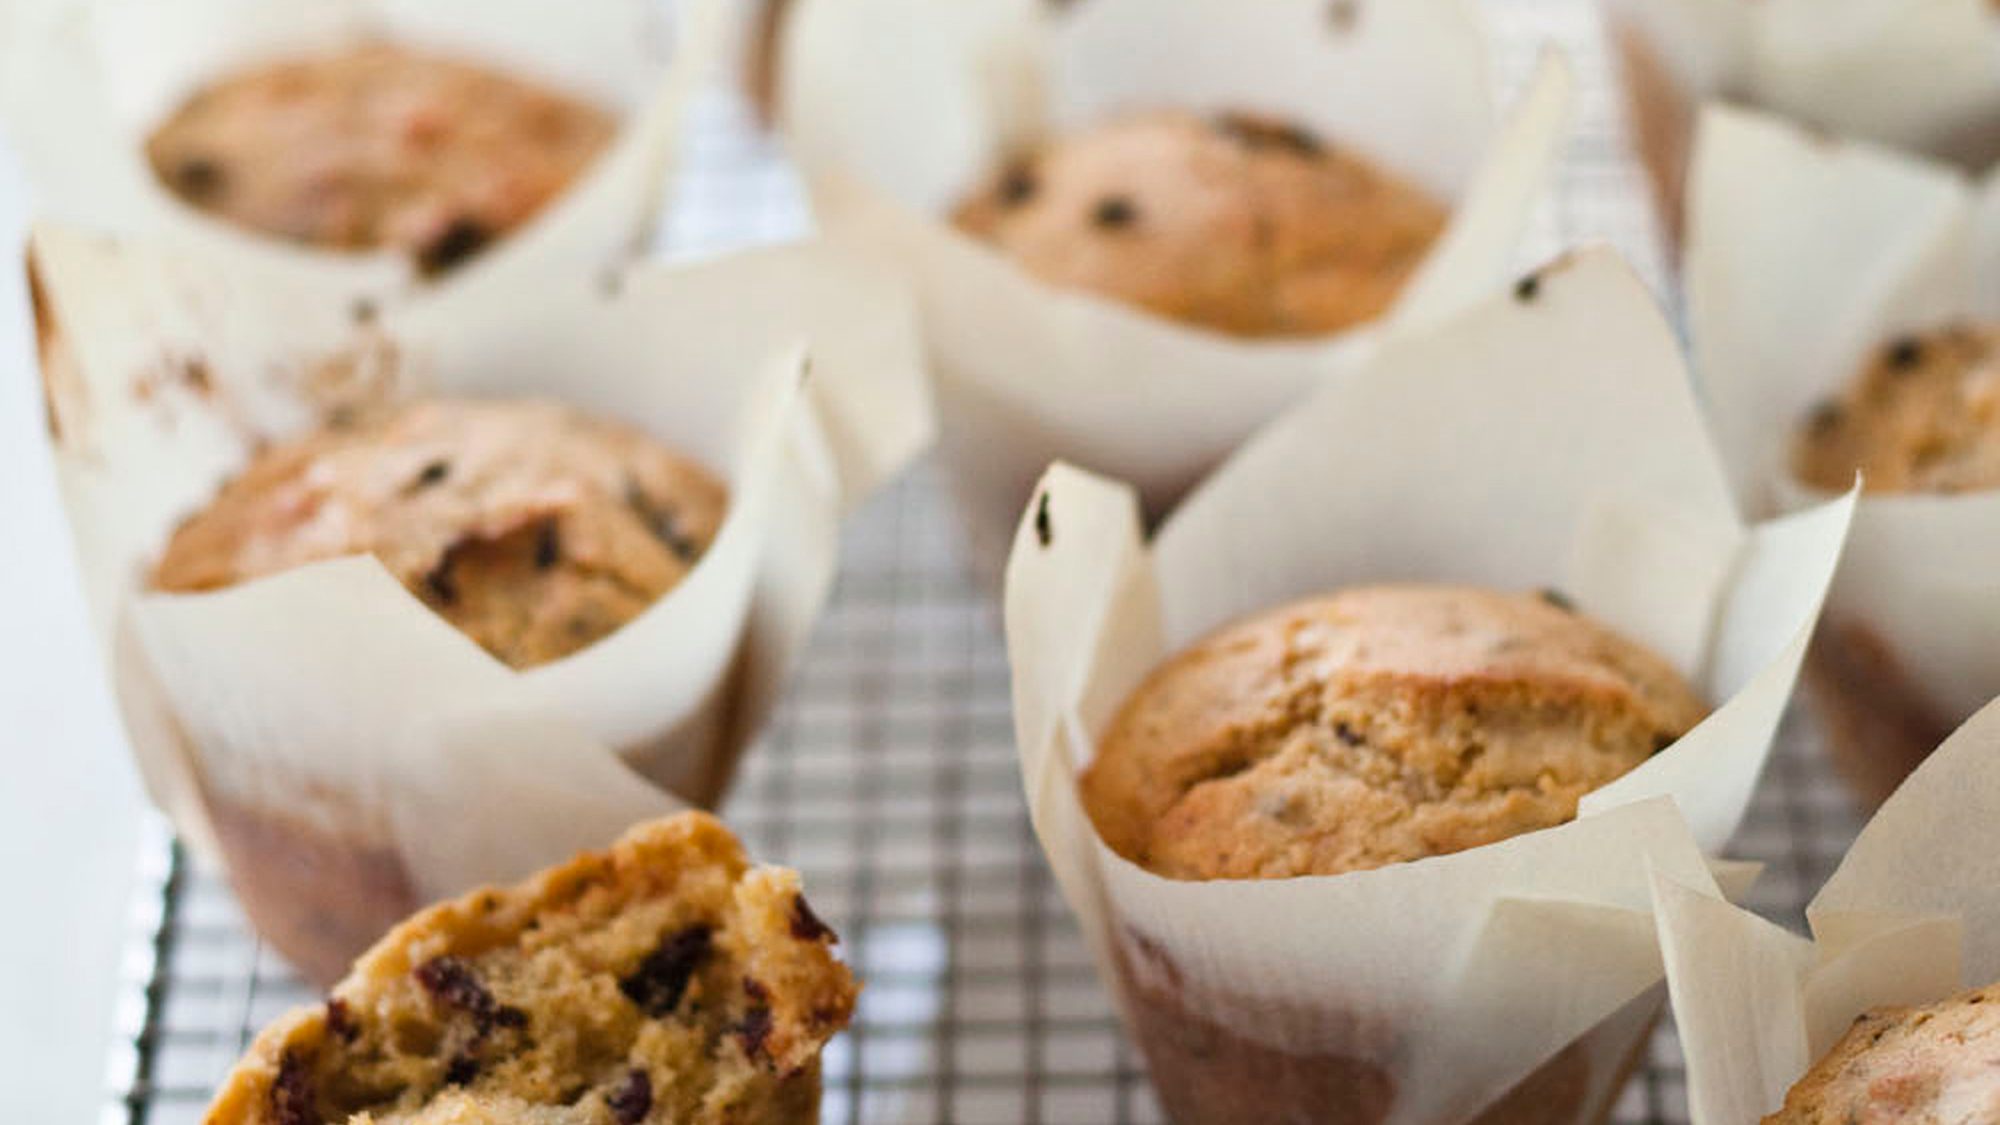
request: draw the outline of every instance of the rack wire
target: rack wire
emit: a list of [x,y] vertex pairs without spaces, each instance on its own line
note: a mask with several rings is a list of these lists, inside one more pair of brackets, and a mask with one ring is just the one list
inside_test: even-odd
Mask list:
[[[774,728],[751,754],[724,813],[758,856],[801,869],[818,910],[843,934],[845,955],[867,983],[854,1027],[827,1052],[825,1122],[1146,1123],[1161,1117],[1034,842],[1015,769],[1005,659],[992,598],[968,579],[953,517],[933,469],[924,466],[857,514],[845,536],[842,578]],[[314,996],[249,930],[219,875],[180,850],[162,825],[148,833],[124,966],[119,1041],[108,1066],[103,1122],[158,1125],[198,1122],[213,1087],[262,1024]],[[1578,68],[1578,135],[1522,258],[1525,267],[1579,241],[1608,240],[1671,302],[1641,176],[1630,158],[1590,0],[1483,0],[1500,49],[1502,88],[1517,88],[1544,43],[1561,44]],[[671,256],[697,256],[800,234],[806,223],[801,190],[737,100],[719,93],[704,102],[691,131],[665,243]],[[1827,775],[1812,733],[1792,717],[1732,854],[1768,865],[1750,905],[1793,927],[1859,827],[1845,796]],[[1686,1116],[1681,1055],[1669,1021],[1655,1033],[1646,1064],[1615,1106],[1619,1125],[1682,1123]]]

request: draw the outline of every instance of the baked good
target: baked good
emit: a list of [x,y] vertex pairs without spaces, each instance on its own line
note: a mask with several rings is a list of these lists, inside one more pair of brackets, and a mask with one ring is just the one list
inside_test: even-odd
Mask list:
[[311,246],[335,250],[392,249],[408,253],[429,274],[450,269],[531,217],[578,176],[607,146],[617,127],[612,114],[576,98],[464,60],[373,42],[324,55],[281,62],[227,77],[195,93],[162,123],[147,142],[147,160],[162,183],[187,203],[233,223]]
[[1629,771],[1697,724],[1706,709],[1668,662],[1577,612],[1558,596],[1444,586],[1400,585],[1355,588],[1293,603],[1224,627],[1160,666],[1132,693],[1109,726],[1081,783],[1086,806],[1105,841],[1123,856],[1169,878],[1269,878],[1357,871],[1466,849],[1571,820],[1581,796]]
[[173,534],[152,574],[152,586],[168,593],[213,590],[320,560],[368,551],[422,601],[500,660],[521,669],[561,658],[611,633],[679,583],[712,541],[724,514],[727,490],[701,466],[658,445],[637,430],[546,401],[433,399],[409,402],[268,446]]
[[958,207],[954,220],[964,231],[989,242],[1042,281],[1116,298],[1179,321],[1242,337],[1326,335],[1377,317],[1389,307],[1445,226],[1448,210],[1410,183],[1366,160],[1286,123],[1241,113],[1205,118],[1182,110],[1132,115],[1055,140],[997,170]]
[[707,814],[687,813],[636,827],[606,852],[586,854],[509,889],[488,888],[427,909],[401,924],[363,955],[321,1006],[292,1013],[262,1032],[222,1085],[205,1119],[208,1125],[600,1125],[808,1122],[817,1119],[820,1050],[851,1016],[858,986],[830,950],[836,938],[808,907],[793,871],[749,866],[738,842]]
[[1934,331],[1899,338],[1882,345],[1839,394],[1819,404],[1801,424],[1793,450],[1793,472],[1803,483],[1844,492],[1860,470],[1865,491],[1952,493],[2000,487],[2000,331],[1985,325],[1958,324]]
[[1789,1090],[1781,1110],[1764,1118],[1764,1125],[1837,1125],[1899,1122],[1972,1125],[2000,1122],[2000,1078],[1996,1078],[1988,1036],[2000,1037],[2000,986],[1988,986],[1921,1007],[1885,1007],[1871,1010],[1858,1017],[1842,1038]]
[[[1342,874],[1463,850],[1570,820],[1582,795],[1630,770],[1701,721],[1705,707],[1669,663],[1584,616],[1556,593],[1508,594],[1461,586],[1395,585],[1356,588],[1292,603],[1223,627],[1156,668],[1122,704],[1080,781],[1084,804],[1103,840],[1124,857],[1167,878],[1201,880]],[[1210,1013],[1245,1010],[1243,999],[1190,993],[1184,971],[1160,944],[1127,925],[1118,952],[1118,974],[1162,1104],[1175,1121],[1320,1120],[1372,1123],[1387,1120],[1397,1104],[1395,1029],[1358,997],[1353,1011],[1303,1013],[1334,1047],[1299,1053],[1236,1032]],[[1565,1047],[1483,1111],[1474,1122],[1575,1121],[1592,1091],[1593,1032]],[[1296,1018],[1265,1012],[1272,1026],[1297,1026]],[[1606,1025],[1607,1042],[1630,1032]]]

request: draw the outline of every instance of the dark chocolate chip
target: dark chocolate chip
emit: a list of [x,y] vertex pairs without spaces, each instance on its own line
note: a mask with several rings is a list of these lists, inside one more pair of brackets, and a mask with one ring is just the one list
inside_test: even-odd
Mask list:
[[434,277],[460,265],[485,248],[492,241],[492,233],[482,223],[470,218],[462,217],[452,221],[437,237],[420,249],[417,260],[420,272],[427,277]]
[[1525,303],[1534,301],[1539,293],[1541,281],[1539,275],[1529,274],[1518,281],[1514,289],[1514,294],[1517,300]]
[[752,1003],[736,1027],[736,1033],[747,1056],[754,1058],[764,1054],[766,1043],[773,1028],[772,1012],[768,1002],[768,992],[760,982],[746,977],[743,982],[743,986]]
[[1349,746],[1361,746],[1365,740],[1360,733],[1344,722],[1336,722],[1334,730],[1335,735],[1340,741]]
[[693,977],[706,960],[711,950],[713,934],[709,926],[697,925],[667,937],[632,973],[620,982],[621,992],[650,1017],[663,1018],[673,1013],[683,997]]
[[1680,737],[1672,731],[1664,731],[1655,732],[1652,753],[1657,754],[1672,746]]
[[443,1078],[445,1085],[468,1086],[477,1078],[480,1070],[480,1062],[469,1054],[462,1054],[453,1057],[447,1064]]
[[441,955],[423,963],[414,970],[415,978],[439,1005],[466,1013],[473,1018],[477,1032],[482,1037],[496,1026],[516,1028],[526,1026],[527,1014],[520,1009],[499,1004],[466,962],[452,955]]
[[691,563],[700,555],[700,545],[680,530],[675,514],[671,508],[657,503],[634,480],[628,479],[625,485],[625,501],[657,539],[684,562]]
[[643,1070],[632,1068],[618,1087],[607,1095],[607,1103],[617,1125],[638,1125],[650,1112],[653,1102],[653,1090],[649,1075]]
[[538,529],[533,562],[536,569],[544,571],[551,569],[561,560],[561,543],[558,522],[552,519],[543,522]]
[[1575,602],[1559,590],[1552,588],[1544,588],[1536,592],[1537,596],[1548,605],[1568,613],[1574,613],[1578,610]]
[[325,1004],[325,1022],[328,1032],[344,1042],[353,1042],[358,1035],[360,1029],[354,1021],[350,1007],[344,1000],[337,998],[329,998]]
[[1123,196],[1107,196],[1098,202],[1092,214],[1092,222],[1101,229],[1121,229],[1133,225],[1138,217],[1136,206],[1130,198]]
[[1003,205],[1011,207],[1025,204],[1036,194],[1038,183],[1032,167],[1024,162],[1010,165],[1003,174],[998,185],[998,196]]
[[1894,370],[1907,370],[1915,367],[1922,361],[1924,350],[1922,342],[1914,337],[1902,337],[1891,343],[1886,352],[1885,357],[1890,368]]
[[406,488],[406,492],[413,492],[439,484],[446,480],[449,475],[451,466],[449,460],[439,459],[427,463]]
[[1053,535],[1049,493],[1045,490],[1038,498],[1035,519],[1035,530],[1040,547],[1046,548],[1052,545]]
[[279,1068],[268,1093],[271,1120],[274,1125],[324,1125],[319,1112],[310,1061],[294,1050],[286,1050],[281,1057]]
[[790,933],[799,940],[816,942],[834,938],[834,932],[815,914],[802,894],[794,897],[790,921]]
[[211,200],[227,187],[227,175],[221,164],[209,158],[196,156],[188,158],[176,166],[173,172],[173,183],[185,196],[197,201]]

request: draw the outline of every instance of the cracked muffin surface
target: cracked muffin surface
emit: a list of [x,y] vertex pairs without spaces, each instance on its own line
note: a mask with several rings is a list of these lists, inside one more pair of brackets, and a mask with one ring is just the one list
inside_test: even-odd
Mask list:
[[1892,340],[1876,349],[1864,366],[1838,394],[1818,404],[1802,423],[1793,443],[1792,463],[1795,476],[1808,484],[1835,492],[1849,489],[1858,469],[1868,492],[1962,492],[2000,487],[2000,329],[1986,325],[1963,324]]
[[494,656],[519,669],[567,656],[613,632],[683,580],[713,539],[726,512],[726,488],[698,464],[665,449],[636,429],[540,400],[429,399],[411,402],[269,446],[175,531],[155,568],[151,585],[166,592],[206,592],[331,557],[370,552],[418,598]]
[[1764,1125],[1874,1125],[1899,1122],[1915,1125],[1989,1125],[2000,1120],[2000,1074],[1992,1062],[2000,1045],[2000,986],[1987,986],[1923,1007],[1877,1007],[1858,1017],[1839,1042],[1791,1088],[1780,1111],[1764,1118]]
[[688,813],[637,827],[606,852],[586,854],[510,889],[485,889],[422,911],[392,931],[362,957],[321,1006],[296,1012],[264,1031],[223,1084],[205,1119],[208,1125],[604,1125],[802,1122],[817,1119],[819,1051],[850,1017],[858,989],[831,951],[835,938],[802,897],[794,871],[749,865],[739,844],[714,817]]
[[1221,628],[1155,669],[1122,704],[1081,781],[1084,803],[1106,843],[1128,859],[1172,879],[1271,878],[1363,870],[1467,849],[1571,820],[1580,797],[1628,772],[1693,727],[1706,714],[1702,701],[1668,662],[1579,613],[1554,593],[1509,594],[1468,587],[1400,585],[1355,588],[1284,605]]
[[159,126],[147,143],[147,159],[159,180],[188,204],[228,221],[303,244],[334,250],[392,249],[406,252],[428,273],[447,271],[531,217],[571,183],[609,145],[617,123],[605,110],[534,83],[461,60],[373,42],[322,56],[285,61],[221,79],[191,96]]
[[1242,113],[1208,118],[1184,111],[1159,111],[1127,117],[1053,141],[997,170],[959,206],[954,220],[964,231],[989,242],[1044,282],[1110,296],[1172,319],[1246,338],[1329,334],[1386,312],[1446,225],[1448,209],[1415,186],[1359,156],[1276,120]]

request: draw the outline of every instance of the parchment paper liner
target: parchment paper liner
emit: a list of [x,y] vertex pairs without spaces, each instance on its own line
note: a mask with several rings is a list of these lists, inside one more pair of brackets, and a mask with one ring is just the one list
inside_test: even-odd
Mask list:
[[1926,1004],[2000,978],[2000,883],[1992,867],[2000,833],[2000,704],[1981,709],[1933,753],[1878,811],[1806,911],[1815,940],[1809,941],[1665,875],[1656,882],[1657,918],[1687,1070],[1693,1125],[1743,1125],[1779,1107],[1788,1088],[1834,1043],[1858,1014],[1876,1006]]
[[[832,580],[840,514],[913,456],[931,437],[910,297],[882,271],[818,245],[763,250],[681,270],[635,265],[611,286],[577,273],[542,278],[534,287],[458,286],[359,324],[332,296],[338,286],[211,255],[42,228],[30,248],[58,469],[91,602],[143,774],[182,832],[221,853],[257,926],[316,979],[339,972],[355,948],[413,905],[477,882],[516,877],[681,800],[710,803],[769,711]],[[716,540],[684,582],[619,631],[573,656],[520,673],[505,668],[411,597],[371,556],[328,561],[207,595],[145,592],[146,567],[180,516],[206,500],[259,439],[308,425],[322,409],[422,388],[454,393],[551,396],[638,425],[727,475],[732,504]]]
[[[1108,980],[1138,958],[1160,966],[1146,979],[1250,1044],[1296,1056],[1360,1057],[1384,1069],[1397,1092],[1389,1122],[1461,1122],[1615,1013],[1626,1019],[1618,1044],[1591,1043],[1594,1057],[1626,1057],[1651,1019],[1631,1017],[1661,979],[1647,920],[1651,869],[1709,889],[1702,853],[1719,851],[1740,819],[1796,674],[1851,513],[1851,497],[1771,524],[1742,524],[1691,397],[1673,335],[1636,277],[1608,251],[1587,251],[1442,327],[1388,343],[1371,364],[1280,416],[1202,484],[1144,547],[1133,491],[1063,465],[1049,470],[1019,532],[1008,570],[1006,618],[1023,773],[1037,832]],[[1579,821],[1462,853],[1355,874],[1270,881],[1170,882],[1121,859],[1096,837],[1073,784],[1117,704],[1157,661],[1223,622],[1310,592],[1388,579],[1462,581],[1504,588],[1560,587],[1588,611],[1672,659],[1718,707],[1701,726],[1627,776],[1587,797]],[[1154,1057],[1155,1081],[1182,1122],[1213,1119],[1172,1106],[1199,1059]],[[1591,1120],[1616,1091],[1606,1067],[1575,1120]],[[1317,1119],[1327,1106],[1258,1107],[1284,1120]],[[1160,1018],[1126,989],[1128,1021]]]
[[[1690,229],[1683,270],[1697,372],[1740,503],[1756,515],[1785,511],[1825,499],[1790,476],[1789,451],[1798,427],[1816,404],[1843,389],[1871,352],[1899,335],[1969,317],[2000,317],[2000,195],[1991,179],[1974,184],[1953,170],[1864,145],[1826,142],[1769,116],[1717,107],[1704,114],[1690,191]],[[2000,690],[2000,653],[1991,642],[2000,619],[2000,491],[1954,495],[1876,494],[1862,496],[1843,565],[1830,596],[1826,626],[1808,664],[1808,684],[1848,777],[1871,803],[1880,800],[1945,734]]]
[[1607,35],[1620,61],[1630,121],[1666,225],[1677,237],[1682,228],[1682,195],[1695,122],[1704,103],[1719,100],[1780,113],[1808,126],[1954,161],[1981,170],[2000,157],[2000,21],[1988,0],[1942,0],[1920,4],[1888,0],[1602,0]]
[[[26,8],[11,48],[0,57],[0,113],[43,214],[80,225],[215,248],[299,272],[375,300],[401,299],[416,291],[490,276],[501,286],[527,284],[555,269],[608,266],[628,256],[650,236],[658,211],[682,106],[704,76],[699,65],[666,65],[672,38],[684,39],[688,60],[701,61],[720,21],[710,0],[683,0],[677,28],[648,0],[330,0],[276,4],[261,0],[65,0]],[[211,216],[185,203],[160,184],[145,160],[145,142],[155,127],[201,85],[251,67],[372,39],[408,43],[485,63],[577,95],[622,115],[620,130],[609,148],[573,184],[532,218],[439,282],[420,283],[409,258],[391,251],[348,253],[306,247]]]
[[[1002,558],[1018,512],[1040,470],[1058,457],[1132,483],[1156,515],[1268,418],[1368,347],[1387,327],[1431,322],[1500,283],[1565,137],[1571,81],[1568,63],[1550,51],[1504,125],[1495,125],[1486,43],[1468,5],[1455,0],[1362,0],[1344,23],[1320,0],[1093,0],[1056,13],[1040,0],[797,0],[789,20],[782,95],[786,130],[824,228],[890,258],[915,278],[939,397],[942,454],[967,518],[975,568],[989,574]],[[1254,109],[1300,123],[1368,155],[1457,206],[1452,225],[1384,322],[1318,339],[1247,341],[1179,324],[1113,300],[1045,284],[948,223],[950,207],[1002,158],[1042,135],[1137,108]]]

